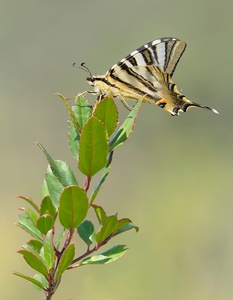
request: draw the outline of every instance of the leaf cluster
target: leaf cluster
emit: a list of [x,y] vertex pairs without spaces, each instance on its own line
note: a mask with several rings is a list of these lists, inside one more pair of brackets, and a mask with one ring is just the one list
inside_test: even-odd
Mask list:
[[[108,216],[103,208],[94,202],[105,180],[109,173],[114,151],[127,140],[133,129],[138,110],[142,102],[137,102],[134,108],[129,114],[124,122],[118,127],[118,112],[114,102],[110,97],[97,102],[93,107],[81,96],[77,97],[74,105],[70,107],[67,100],[61,95],[59,95],[64,103],[69,115],[69,139],[70,149],[77,163],[78,170],[85,176],[85,184],[80,185],[69,165],[65,162],[58,160],[54,160],[44,147],[38,143],[46,157],[49,165],[46,171],[42,191],[42,199],[39,206],[30,198],[25,196],[18,197],[27,202],[29,208],[22,208],[17,225],[31,236],[30,240],[18,251],[30,267],[37,272],[33,278],[18,272],[13,273],[29,281],[38,288],[44,290],[47,299],[51,299],[59,284],[63,273],[67,270],[93,264],[106,264],[114,261],[124,255],[127,250],[126,245],[116,245],[107,250],[99,253],[99,249],[116,236],[134,228],[138,232],[138,227],[133,224],[129,218],[118,219],[117,214]],[[77,253],[76,245],[72,240],[77,233],[86,246],[86,251],[81,254]],[[94,210],[99,226],[95,228],[93,221],[88,220],[87,216],[90,209]],[[89,194],[92,177],[102,170],[99,181]]]

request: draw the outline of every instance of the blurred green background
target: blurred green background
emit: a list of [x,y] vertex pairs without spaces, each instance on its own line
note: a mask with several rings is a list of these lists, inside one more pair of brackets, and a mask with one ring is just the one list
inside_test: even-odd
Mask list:
[[[104,266],[85,267],[65,274],[54,300],[66,299],[127,300],[180,300],[233,299],[233,246],[232,155],[233,151],[232,132],[232,54],[233,4],[232,0],[215,1],[207,0],[186,1],[182,0],[108,1],[104,0],[92,1],[11,1],[0,2],[1,26],[0,30],[1,42],[1,90],[1,184],[1,249],[0,287],[2,299],[43,299],[43,295],[38,292],[25,281],[11,275],[12,270],[33,274],[17,251],[27,240],[28,236],[14,225],[18,217],[17,208],[26,204],[15,197],[21,194],[33,197],[34,201],[39,201],[41,185],[47,164],[44,156],[34,142],[39,140],[55,159],[67,161],[75,171],[76,165],[68,149],[67,136],[67,114],[61,101],[54,92],[63,93],[67,98],[90,88],[85,80],[87,73],[71,67],[73,62],[85,62],[93,73],[104,73],[126,55],[146,42],[165,36],[174,36],[187,42],[188,47],[174,75],[174,81],[189,99],[216,108],[221,114],[216,115],[204,110],[193,109],[177,118],[171,117],[164,111],[152,105],[142,105],[134,133],[124,146],[116,151],[110,175],[96,202],[104,206],[109,214],[118,213],[118,217],[130,217],[140,228],[139,233],[130,232],[118,238],[115,242],[127,245],[131,249],[124,257],[115,263]],[[117,101],[122,120],[128,111]],[[81,184],[85,179],[79,176]]]

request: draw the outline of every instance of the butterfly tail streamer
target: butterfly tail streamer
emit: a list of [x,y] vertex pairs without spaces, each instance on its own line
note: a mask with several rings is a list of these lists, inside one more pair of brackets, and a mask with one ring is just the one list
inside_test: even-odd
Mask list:
[[183,104],[182,109],[185,113],[186,112],[188,108],[192,107],[196,107],[212,111],[214,113],[219,114],[219,112],[215,109],[214,108],[203,105],[200,104],[195,102],[191,102],[190,104],[187,103]]

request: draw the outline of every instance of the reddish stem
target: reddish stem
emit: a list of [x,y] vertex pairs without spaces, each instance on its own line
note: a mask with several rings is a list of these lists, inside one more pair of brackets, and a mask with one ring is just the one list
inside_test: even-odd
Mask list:
[[87,176],[84,188],[84,191],[87,192],[87,190],[88,190],[90,186],[91,178],[90,176]]

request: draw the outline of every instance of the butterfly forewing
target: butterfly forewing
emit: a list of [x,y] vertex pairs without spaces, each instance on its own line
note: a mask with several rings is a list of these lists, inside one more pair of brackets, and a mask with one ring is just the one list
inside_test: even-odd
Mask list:
[[140,66],[144,67],[150,65],[158,67],[163,71],[171,75],[172,76],[179,61],[186,47],[186,43],[177,39],[173,38],[162,38],[164,39],[159,39],[151,42],[141,47],[134,51],[119,62],[118,65],[122,67],[124,65],[130,68],[134,66]]

